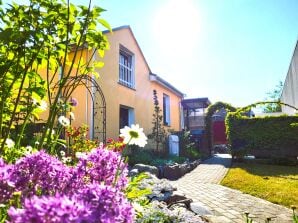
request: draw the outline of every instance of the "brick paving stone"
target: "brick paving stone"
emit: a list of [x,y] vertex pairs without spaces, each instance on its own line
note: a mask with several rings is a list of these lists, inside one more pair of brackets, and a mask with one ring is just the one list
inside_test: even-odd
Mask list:
[[284,223],[292,223],[292,211],[289,209],[252,196],[230,188],[219,185],[220,182],[226,174],[231,164],[231,156],[227,154],[219,154],[205,161],[197,167],[191,172],[185,175],[177,181],[172,181],[173,185],[177,187],[178,191],[193,199],[193,201],[198,202],[215,214],[215,215],[207,217],[213,223],[244,223],[244,212],[249,212],[251,216],[255,217],[253,222],[264,222],[267,217],[276,217],[273,222]]

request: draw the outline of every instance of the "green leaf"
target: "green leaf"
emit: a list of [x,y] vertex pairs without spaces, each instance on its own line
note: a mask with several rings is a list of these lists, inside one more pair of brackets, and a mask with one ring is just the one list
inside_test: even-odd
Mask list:
[[112,31],[112,30],[109,24],[106,20],[102,19],[98,19],[98,22],[110,31]]

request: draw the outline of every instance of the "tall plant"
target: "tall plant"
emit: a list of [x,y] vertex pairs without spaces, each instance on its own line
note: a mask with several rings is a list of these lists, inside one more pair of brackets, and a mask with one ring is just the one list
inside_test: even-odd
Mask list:
[[154,110],[152,123],[153,125],[152,132],[148,137],[153,139],[155,143],[155,147],[156,151],[159,151],[161,145],[162,146],[164,144],[166,136],[167,136],[165,129],[163,126],[163,118],[162,111],[159,106],[158,95],[157,97],[157,92],[154,88],[153,92]]
[[[107,22],[101,18],[101,14],[104,10],[99,7],[91,7],[91,0],[87,6],[75,6],[68,1],[52,0],[30,0],[28,5],[14,3],[5,7],[0,7],[0,21],[1,25],[0,32],[0,99],[0,154],[2,154],[13,129],[18,123],[21,127],[15,139],[15,148],[19,149],[26,124],[35,120],[38,116],[38,112],[46,100],[49,105],[48,117],[45,121],[45,128],[39,142],[39,148],[46,147],[45,142],[51,140],[51,134],[63,106],[69,99],[74,91],[81,83],[84,75],[91,75],[98,76],[95,68],[104,66],[102,62],[96,62],[92,59],[97,52],[103,58],[104,52],[109,46],[106,38],[97,26],[101,25],[109,30],[110,28]],[[86,49],[87,57],[81,49]]]
[[284,82],[280,81],[278,83],[272,91],[268,92],[267,91],[268,98],[264,99],[267,101],[272,101],[277,102],[277,103],[268,103],[264,105],[263,106],[263,112],[268,113],[277,112],[281,112],[281,104],[278,103],[279,102],[281,102],[280,99],[282,93],[283,87],[283,83]]

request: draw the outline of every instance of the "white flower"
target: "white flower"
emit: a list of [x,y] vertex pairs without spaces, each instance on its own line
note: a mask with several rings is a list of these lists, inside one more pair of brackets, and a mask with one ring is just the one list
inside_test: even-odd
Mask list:
[[65,164],[67,164],[71,162],[72,161],[71,157],[62,157],[62,162]]
[[80,152],[76,152],[75,154],[76,158],[77,158],[80,159],[78,158],[84,159],[88,158],[87,157],[86,153]]
[[70,120],[64,116],[60,116],[58,119],[58,121],[62,126],[66,127],[70,125]]
[[32,153],[33,149],[32,147],[28,145],[28,146],[25,147],[25,153],[24,151],[25,155],[30,155]]
[[140,128],[138,124],[134,125],[133,123],[131,127],[126,126],[122,129],[120,129],[120,138],[121,136],[124,140],[123,143],[132,145],[133,144],[137,145],[140,147],[144,147],[147,143],[147,138],[143,132],[143,128]]
[[136,202],[132,202],[132,205],[135,211],[142,213],[144,212],[144,208],[138,203]]
[[40,110],[44,111],[47,110],[47,102],[43,100],[37,100],[36,98],[32,98],[33,105],[37,106]]
[[60,154],[63,158],[65,156],[65,152],[64,151],[60,151]]
[[43,100],[41,100],[40,103],[39,107],[42,111],[46,111],[47,109],[47,102]]
[[33,98],[32,97],[32,101],[33,105],[38,105],[38,103],[37,99]]
[[5,142],[6,146],[9,148],[10,148],[14,147],[15,143],[12,139],[8,138],[7,138]]
[[35,145],[39,145],[40,144],[37,140],[35,143]]

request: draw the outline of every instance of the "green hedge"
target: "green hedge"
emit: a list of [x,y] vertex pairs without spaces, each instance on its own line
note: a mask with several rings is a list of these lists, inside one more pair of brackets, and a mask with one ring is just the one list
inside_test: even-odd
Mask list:
[[287,158],[292,157],[294,158],[298,156],[298,126],[292,123],[298,123],[298,116],[281,116],[275,117],[253,118],[244,117],[235,112],[229,112],[226,118],[226,128],[228,140],[231,147],[232,155],[237,156],[250,154],[260,158]]

